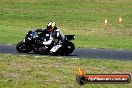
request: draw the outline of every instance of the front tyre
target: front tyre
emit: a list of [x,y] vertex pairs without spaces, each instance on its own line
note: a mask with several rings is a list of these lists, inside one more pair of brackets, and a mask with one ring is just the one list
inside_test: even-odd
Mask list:
[[26,44],[26,43],[22,41],[18,43],[16,47],[16,50],[21,53],[27,53],[32,51],[31,47],[27,45]]

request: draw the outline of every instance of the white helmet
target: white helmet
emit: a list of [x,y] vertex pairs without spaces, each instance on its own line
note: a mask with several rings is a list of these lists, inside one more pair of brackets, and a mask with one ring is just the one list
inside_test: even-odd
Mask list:
[[49,30],[53,30],[54,29],[56,25],[54,21],[50,21],[47,25],[47,29]]

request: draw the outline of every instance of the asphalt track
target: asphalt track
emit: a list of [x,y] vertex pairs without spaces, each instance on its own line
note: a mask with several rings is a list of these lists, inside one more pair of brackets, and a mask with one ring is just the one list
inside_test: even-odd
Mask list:
[[[68,56],[65,57],[83,58],[89,58],[98,59],[96,58],[101,59],[111,59],[126,60],[131,60],[132,62],[132,51],[126,50],[118,50],[104,49],[95,49],[81,48],[76,48],[72,54]],[[15,47],[17,46],[13,45],[0,45],[0,53],[3,54],[16,54],[21,55],[21,54],[17,52]],[[36,55],[38,54],[34,54],[30,53],[31,54],[23,54],[26,55]]]

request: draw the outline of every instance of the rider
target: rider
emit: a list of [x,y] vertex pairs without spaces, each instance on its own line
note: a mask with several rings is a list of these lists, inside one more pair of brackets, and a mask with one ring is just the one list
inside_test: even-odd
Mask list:
[[49,45],[54,41],[55,44],[50,51],[51,52],[55,52],[63,45],[60,43],[64,42],[64,35],[58,27],[57,27],[55,22],[54,21],[50,21],[47,25],[47,28],[43,31],[47,31],[51,34],[48,36],[50,36],[48,41],[43,41],[42,44],[45,45]]

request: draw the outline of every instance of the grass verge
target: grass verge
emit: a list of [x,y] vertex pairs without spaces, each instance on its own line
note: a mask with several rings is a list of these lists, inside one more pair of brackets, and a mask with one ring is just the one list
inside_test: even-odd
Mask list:
[[[86,69],[88,74],[99,74],[104,73],[102,74],[117,73],[121,74],[124,73],[128,73],[132,75],[132,62],[130,61],[123,61],[113,60],[93,59],[84,59],[56,57],[46,57],[48,56],[42,57],[27,56],[9,55],[4,55],[0,54],[0,88],[80,88],[80,85],[77,84],[75,78],[75,77],[78,72],[78,66],[81,65]],[[90,84],[82,86],[82,88],[126,88],[130,88],[132,87],[132,83],[128,84]]]

